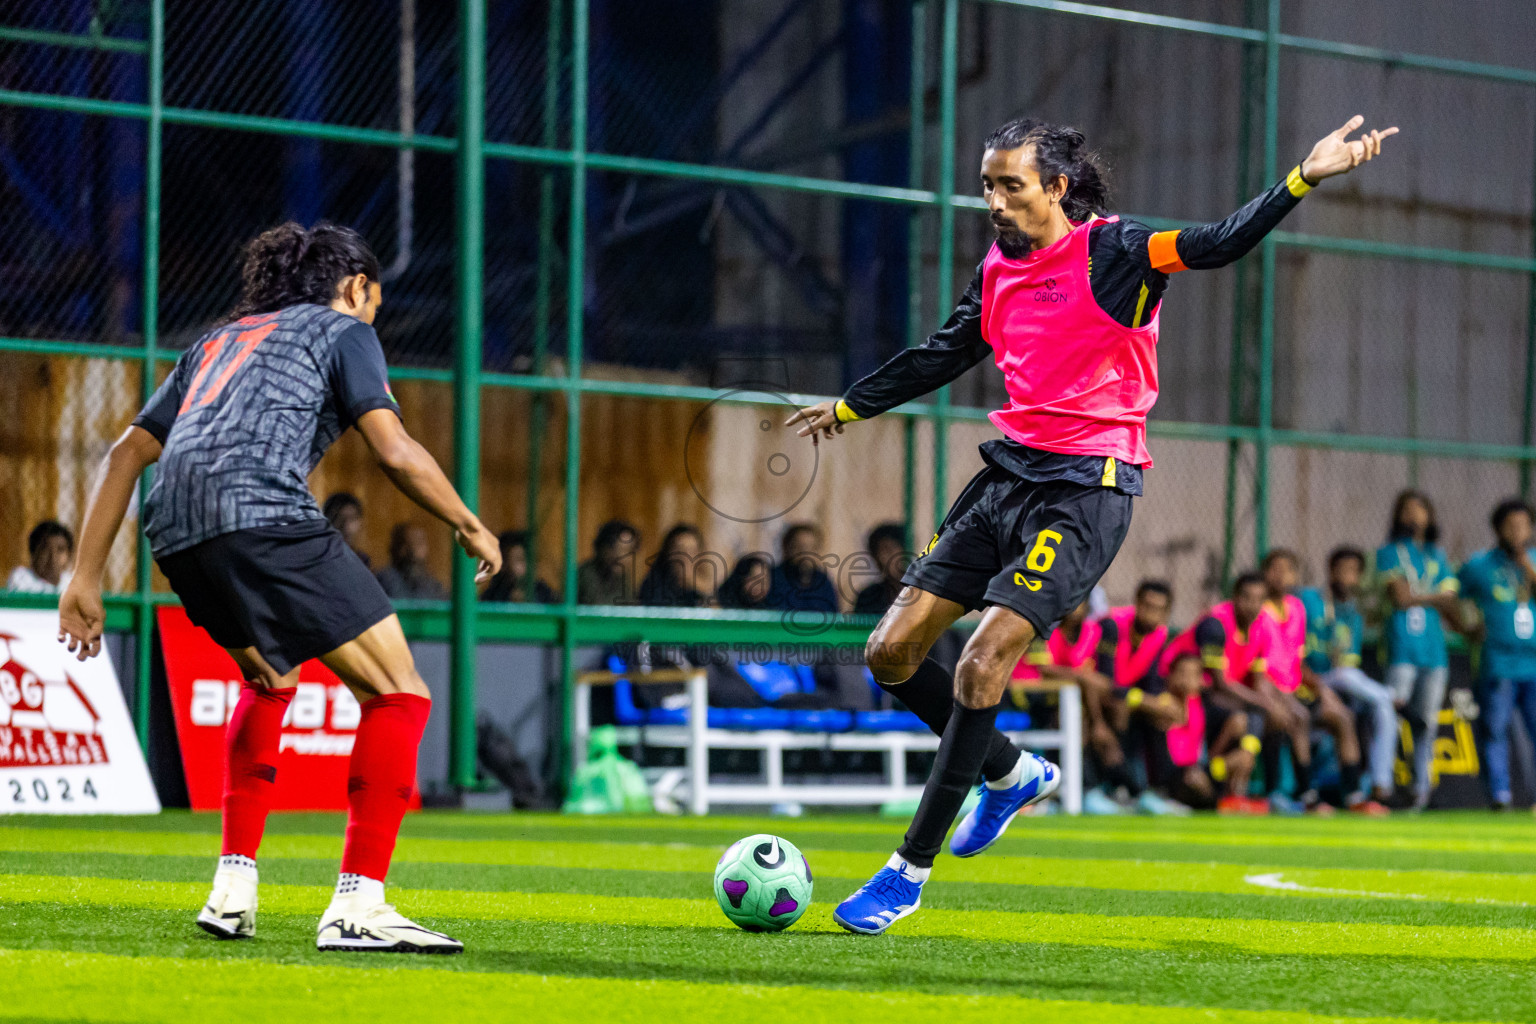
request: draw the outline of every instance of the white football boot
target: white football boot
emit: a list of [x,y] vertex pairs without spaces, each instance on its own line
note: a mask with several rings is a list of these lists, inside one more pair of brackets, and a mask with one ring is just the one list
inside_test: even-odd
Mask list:
[[206,904],[195,920],[199,927],[219,939],[246,939],[254,936],[257,905],[257,879],[232,869],[220,868],[216,872],[212,891]]
[[355,951],[436,954],[457,954],[463,951],[462,943],[446,935],[416,924],[397,912],[393,905],[377,900],[354,897],[335,897],[320,920],[316,947],[322,951]]

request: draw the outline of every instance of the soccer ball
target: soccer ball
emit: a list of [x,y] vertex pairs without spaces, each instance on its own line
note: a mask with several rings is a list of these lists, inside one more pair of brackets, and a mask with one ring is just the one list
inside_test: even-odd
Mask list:
[[725,916],[742,929],[749,931],[780,931],[790,926],[802,916],[811,901],[812,875],[806,859],[796,847],[780,836],[757,834],[739,840],[726,850],[717,865],[714,876],[715,896]]

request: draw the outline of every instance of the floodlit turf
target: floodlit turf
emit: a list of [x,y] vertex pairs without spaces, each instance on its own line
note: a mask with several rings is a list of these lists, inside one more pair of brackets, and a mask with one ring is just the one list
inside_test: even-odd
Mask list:
[[[661,819],[421,814],[408,819],[391,878],[391,897],[404,912],[466,941],[461,958],[322,955],[313,948],[315,919],[327,900],[340,849],[341,819],[321,815],[274,816],[263,851],[261,907],[254,941],[219,944],[193,926],[218,851],[217,818],[170,813],[149,819],[0,819],[0,1019],[142,1021],[406,1020],[438,1021],[821,1020],[844,1022],[974,1021],[1299,1024],[1327,1020],[1536,1021],[1536,818],[1451,813],[1377,820],[1020,819],[993,851],[969,861],[941,858],[920,910],[883,937],[849,936],[833,926],[830,909],[878,867],[899,838],[900,825],[865,817]],[[778,831],[804,849],[816,875],[816,902],[800,923],[782,935],[744,934],[728,924],[711,900],[711,870],[725,844],[755,831]]]

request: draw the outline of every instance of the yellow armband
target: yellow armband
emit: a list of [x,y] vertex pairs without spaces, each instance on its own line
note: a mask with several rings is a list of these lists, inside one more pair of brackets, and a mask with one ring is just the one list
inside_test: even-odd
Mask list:
[[1228,774],[1225,759],[1219,756],[1211,758],[1209,764],[1209,773],[1214,781],[1219,782],[1224,782]]
[[1250,733],[1244,735],[1240,741],[1240,745],[1242,749],[1255,756],[1259,754],[1262,748],[1262,743],[1259,737]]
[[1144,692],[1140,688],[1132,687],[1126,692],[1125,699],[1128,708],[1134,710],[1143,703],[1145,696]]
[[835,403],[834,410],[834,414],[839,423],[844,423],[862,420],[862,418],[852,410],[844,400],[840,399]]
[[1305,197],[1315,186],[1303,177],[1299,163],[1289,174],[1286,179],[1286,186],[1291,195],[1297,198]]

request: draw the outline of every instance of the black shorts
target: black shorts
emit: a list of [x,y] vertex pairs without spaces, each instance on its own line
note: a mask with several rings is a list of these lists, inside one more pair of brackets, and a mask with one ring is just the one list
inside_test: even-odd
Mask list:
[[303,662],[336,649],[394,613],[393,607],[378,581],[332,526],[323,521],[233,531],[156,560],[193,621],[225,649],[255,647],[277,673],[285,674]]
[[953,504],[932,543],[906,570],[902,582],[972,609],[999,604],[1025,617],[1042,637],[1071,609],[1086,599],[1113,560],[1127,534],[1132,514],[1132,497],[1111,487],[1090,487],[1062,480],[1028,482],[1001,467],[989,465],[974,477]]

